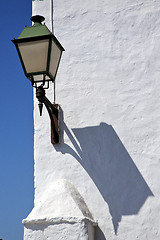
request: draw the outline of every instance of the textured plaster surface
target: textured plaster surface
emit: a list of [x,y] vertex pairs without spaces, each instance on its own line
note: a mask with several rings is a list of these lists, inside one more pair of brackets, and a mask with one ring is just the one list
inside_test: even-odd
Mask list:
[[34,240],[32,239],[39,240],[54,240],[52,239],[59,240],[94,240],[91,238],[92,239],[88,239],[88,232],[87,225],[83,222],[79,222],[81,223],[68,224],[70,223],[52,224],[34,224],[25,226],[25,229],[24,240]]
[[[35,98],[35,207],[43,203],[45,190],[50,191],[54,182],[59,179],[64,178],[73,184],[81,195],[88,207],[94,220],[98,220],[98,227],[96,231],[96,240],[122,240],[126,239],[133,240],[137,239],[144,240],[160,240],[160,190],[159,186],[160,178],[160,150],[159,146],[160,138],[160,86],[159,82],[160,76],[160,2],[155,0],[91,0],[54,0],[54,33],[66,50],[63,55],[56,81],[56,101],[61,107],[61,144],[53,147],[50,142],[50,131],[49,118],[44,108],[43,116],[39,117],[37,106],[37,101]],[[47,19],[46,23],[50,28],[50,1],[33,1],[33,13],[44,15]],[[48,96],[53,100],[53,94],[50,89]]]

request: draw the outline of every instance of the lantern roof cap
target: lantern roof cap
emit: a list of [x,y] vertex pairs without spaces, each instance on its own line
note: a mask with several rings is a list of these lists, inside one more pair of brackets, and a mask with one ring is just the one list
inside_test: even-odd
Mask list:
[[45,19],[43,16],[39,15],[34,15],[36,16],[32,16],[30,19],[32,22],[37,23],[35,22],[42,23]]
[[42,22],[46,19],[42,16],[38,15],[31,17],[31,21],[35,22],[34,23],[33,26],[29,27],[25,26],[25,27],[22,32],[19,36],[18,39],[20,39],[34,37],[49,35],[51,34],[51,33],[48,28],[47,28],[45,24],[42,24]]

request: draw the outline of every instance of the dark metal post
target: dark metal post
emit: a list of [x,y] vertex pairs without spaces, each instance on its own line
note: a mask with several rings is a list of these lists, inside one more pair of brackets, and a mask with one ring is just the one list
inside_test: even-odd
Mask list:
[[39,102],[40,117],[42,114],[42,110],[43,104],[44,104],[49,114],[51,122],[51,143],[54,144],[58,144],[60,139],[59,136],[59,118],[58,120],[59,115],[58,112],[59,108],[58,104],[52,104],[49,100],[45,95],[45,91],[43,87],[44,86],[40,86],[36,88],[36,96]]

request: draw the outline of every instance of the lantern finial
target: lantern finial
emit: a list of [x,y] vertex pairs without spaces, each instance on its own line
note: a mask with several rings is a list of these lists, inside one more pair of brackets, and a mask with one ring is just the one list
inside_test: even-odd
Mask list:
[[41,24],[42,24],[42,22],[46,19],[44,17],[39,15],[34,15],[36,16],[32,16],[30,19],[32,22],[37,23],[37,22]]

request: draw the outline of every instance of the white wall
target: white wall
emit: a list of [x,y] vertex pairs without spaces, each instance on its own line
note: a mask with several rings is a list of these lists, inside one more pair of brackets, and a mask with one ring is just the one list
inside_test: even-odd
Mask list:
[[[51,189],[53,182],[64,177],[75,186],[85,201],[94,219],[99,221],[96,233],[96,240],[122,240],[126,239],[133,240],[160,239],[160,205],[159,201],[160,195],[159,183],[160,179],[160,150],[159,146],[160,140],[160,86],[159,82],[160,76],[160,6],[159,1],[121,0],[54,0],[54,33],[66,50],[63,55],[56,81],[56,102],[60,104],[62,110],[61,117],[62,141],[59,146],[52,146],[50,142],[50,135],[49,117],[44,109],[43,117],[39,117],[36,98],[35,102],[35,205],[43,201],[44,190]],[[33,14],[43,14],[47,19],[46,24],[51,28],[51,12],[49,0],[33,1]],[[52,100],[52,90],[47,94]]]

